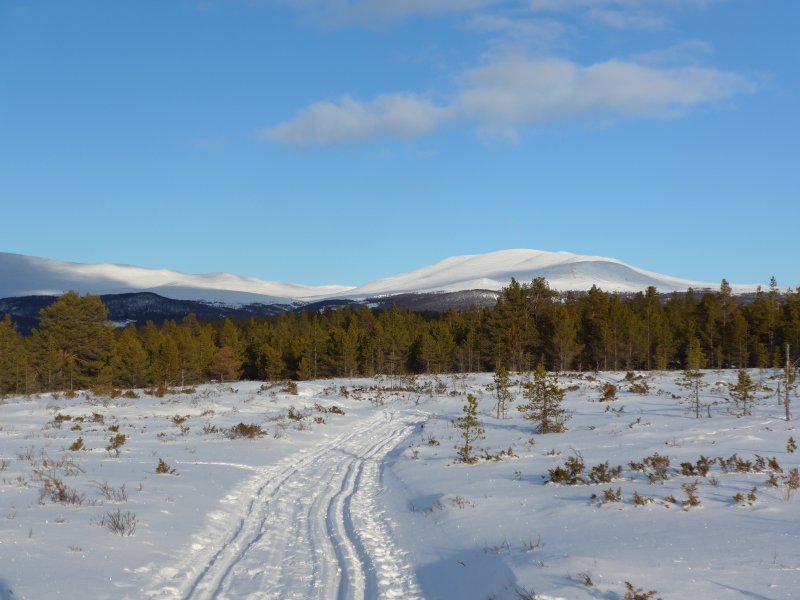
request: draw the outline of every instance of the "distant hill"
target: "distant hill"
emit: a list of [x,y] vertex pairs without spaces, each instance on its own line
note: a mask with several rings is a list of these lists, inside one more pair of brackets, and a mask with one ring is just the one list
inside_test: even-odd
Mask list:
[[[321,302],[331,299],[364,299],[402,294],[439,292],[498,291],[509,284],[512,277],[524,283],[538,277],[545,277],[552,288],[561,291],[586,291],[593,285],[610,292],[638,292],[652,286],[662,293],[718,287],[719,283],[703,283],[646,271],[610,258],[584,256],[569,253],[519,249],[473,255],[452,257],[418,270],[373,281],[357,287],[345,285],[314,286],[268,281],[226,273],[192,275],[164,269],[150,269],[127,265],[74,263],[0,252],[0,298],[59,295],[69,290],[102,295],[150,292],[165,298],[223,304],[228,306],[260,304],[269,305],[296,305]],[[736,293],[753,292],[755,285],[733,285]]]

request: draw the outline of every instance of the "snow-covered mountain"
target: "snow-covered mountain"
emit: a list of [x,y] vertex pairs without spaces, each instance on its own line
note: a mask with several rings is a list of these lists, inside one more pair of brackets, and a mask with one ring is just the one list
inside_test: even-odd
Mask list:
[[165,269],[150,269],[127,265],[107,264],[84,264],[32,257],[8,253],[0,253],[0,298],[36,295],[58,295],[72,289],[81,293],[104,294],[115,294],[146,291],[177,300],[198,300],[231,304],[286,304],[307,298],[330,296],[342,293],[353,288],[346,286],[309,286],[268,281],[225,273],[191,275]]
[[[0,252],[0,298],[36,295],[57,295],[68,290],[97,294],[113,294],[143,291],[153,292],[168,298],[234,304],[286,304],[319,300],[326,298],[352,298],[359,299],[407,293],[452,292],[470,290],[499,290],[508,285],[512,277],[521,282],[528,282],[537,277],[545,277],[552,288],[561,291],[583,291],[595,285],[606,291],[637,292],[653,286],[663,293],[689,289],[717,288],[718,284],[686,280],[643,270],[610,258],[577,255],[571,253],[516,249],[484,254],[452,257],[418,270],[374,281],[358,287],[341,285],[319,286],[280,283],[225,273],[190,275],[164,269],[151,269],[117,264],[81,264]],[[733,286],[735,293],[752,292],[754,285]]]
[[[677,278],[643,270],[610,258],[578,255],[566,252],[549,252],[525,249],[513,249],[482,254],[451,257],[428,267],[404,274],[374,281],[343,293],[349,297],[367,297],[412,292],[456,291],[478,289],[499,290],[508,285],[512,277],[523,284],[537,277],[544,277],[552,288],[559,291],[586,291],[594,285],[608,292],[639,292],[653,286],[663,293],[693,289],[718,288],[719,283],[707,283]],[[734,286],[734,291],[742,293],[754,290],[756,285]]]

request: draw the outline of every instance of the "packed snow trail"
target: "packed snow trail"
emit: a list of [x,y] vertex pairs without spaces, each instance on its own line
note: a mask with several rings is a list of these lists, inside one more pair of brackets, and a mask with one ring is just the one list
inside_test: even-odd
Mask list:
[[357,600],[376,598],[421,598],[412,569],[393,540],[388,523],[378,509],[380,463],[408,434],[418,417],[381,410],[355,424],[349,432],[323,442],[305,453],[285,459],[277,465],[264,469],[245,483],[232,498],[248,495],[252,500],[244,505],[237,524],[220,546],[210,552],[200,543],[198,553],[188,557],[183,565],[162,570],[161,576],[148,595],[155,599],[256,598]]

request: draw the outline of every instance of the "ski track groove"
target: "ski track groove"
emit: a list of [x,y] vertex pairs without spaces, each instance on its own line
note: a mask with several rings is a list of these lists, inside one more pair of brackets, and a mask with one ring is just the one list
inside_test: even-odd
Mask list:
[[380,465],[385,456],[408,434],[418,417],[410,415],[402,416],[384,410],[357,423],[351,431],[324,442],[304,453],[285,458],[278,465],[264,469],[236,489],[241,496],[252,489],[253,496],[239,516],[237,525],[220,546],[205,556],[190,554],[180,566],[161,570],[161,585],[146,595],[151,599],[262,598],[363,600],[374,598],[422,598],[413,573],[402,549],[397,548],[385,516],[379,512],[377,498],[380,493]]

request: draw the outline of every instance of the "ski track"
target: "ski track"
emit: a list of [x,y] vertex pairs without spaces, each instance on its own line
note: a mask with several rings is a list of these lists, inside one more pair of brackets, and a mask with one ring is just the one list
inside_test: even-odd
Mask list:
[[[199,543],[192,545],[192,551],[176,566],[161,569],[147,597],[156,600],[220,598],[224,599],[243,598],[308,600],[317,599],[359,600],[377,598],[396,598],[413,599],[422,597],[405,554],[394,542],[390,522],[379,508],[378,496],[381,492],[379,477],[381,461],[409,432],[420,416],[398,414],[384,410],[355,424],[351,431],[328,440],[305,452],[285,459],[277,465],[263,469],[228,495],[223,501],[234,505],[239,497],[249,497],[228,536],[213,535],[221,526],[212,522],[223,515],[212,513],[209,531],[196,537]],[[225,541],[215,548],[207,547],[213,539]]]

